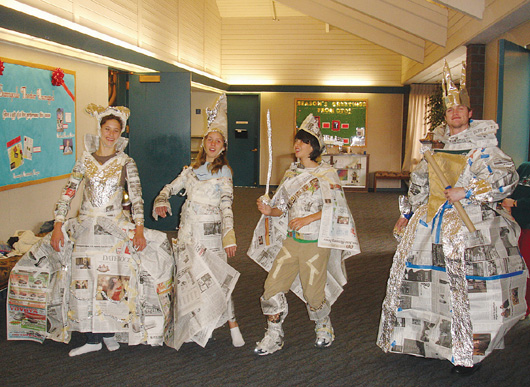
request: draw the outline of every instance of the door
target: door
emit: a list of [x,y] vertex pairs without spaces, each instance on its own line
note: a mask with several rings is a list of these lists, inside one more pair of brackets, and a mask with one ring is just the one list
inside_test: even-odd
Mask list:
[[500,129],[497,134],[500,146],[503,151],[512,157],[516,166],[529,159],[530,133],[530,50],[524,48],[506,40],[500,40],[499,78],[497,118]]
[[184,199],[179,196],[173,196],[170,201],[173,215],[155,222],[152,213],[154,199],[162,188],[176,177],[185,165],[190,164],[191,112],[191,83],[190,72],[176,72],[145,76],[134,74],[129,77],[129,91],[128,96],[131,113],[129,121],[130,129],[129,155],[135,159],[139,172],[143,191],[145,222],[145,227],[166,231],[173,230],[178,226],[180,210]]
[[235,186],[254,187],[258,186],[259,172],[259,157],[260,105],[259,95],[227,95],[228,135],[228,149],[227,154],[229,162],[233,170],[233,180]]

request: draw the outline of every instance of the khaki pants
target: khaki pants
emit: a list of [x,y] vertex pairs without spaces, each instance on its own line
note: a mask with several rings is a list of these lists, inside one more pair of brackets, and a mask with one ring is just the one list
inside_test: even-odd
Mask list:
[[276,258],[265,282],[264,289],[263,299],[267,300],[280,292],[287,293],[296,277],[299,273],[302,286],[304,297],[311,308],[319,309],[325,300],[325,287],[327,279],[327,266],[331,249],[325,248],[319,248],[317,242],[307,243],[296,242],[292,237],[287,237],[284,242],[282,248]]

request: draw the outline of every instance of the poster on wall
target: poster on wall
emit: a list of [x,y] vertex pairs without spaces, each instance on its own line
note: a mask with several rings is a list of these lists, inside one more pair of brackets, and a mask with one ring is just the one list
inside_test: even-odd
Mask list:
[[353,146],[366,146],[366,113],[367,101],[363,100],[333,100],[311,99],[295,99],[296,123],[297,129],[305,118],[312,113],[319,123],[325,142],[329,144],[333,144],[340,140],[342,145]]
[[70,71],[0,58],[0,109],[2,116],[0,127],[0,191],[31,184],[35,184],[63,177],[71,172],[76,160],[75,137],[75,73]]

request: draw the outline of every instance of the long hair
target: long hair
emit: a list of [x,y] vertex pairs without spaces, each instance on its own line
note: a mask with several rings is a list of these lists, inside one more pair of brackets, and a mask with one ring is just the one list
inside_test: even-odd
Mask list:
[[[214,160],[208,167],[208,170],[213,174],[215,174],[222,169],[222,167],[226,165],[229,169],[233,172],[229,164],[228,160],[226,156],[226,142],[225,144],[225,148]],[[203,139],[202,143],[196,158],[192,165],[192,169],[196,169],[203,165],[206,161],[206,153],[204,147],[204,143],[206,136]]]

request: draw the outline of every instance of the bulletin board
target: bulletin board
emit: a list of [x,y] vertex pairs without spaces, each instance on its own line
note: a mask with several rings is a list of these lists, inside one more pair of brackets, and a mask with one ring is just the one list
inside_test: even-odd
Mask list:
[[304,119],[311,113],[318,121],[323,135],[341,137],[345,146],[366,146],[366,116],[367,100],[331,100],[309,99],[295,99],[296,123],[296,127],[299,128]]
[[0,111],[2,115],[0,130],[0,191],[62,178],[70,173],[76,161],[75,80],[75,72],[51,67],[0,58]]

